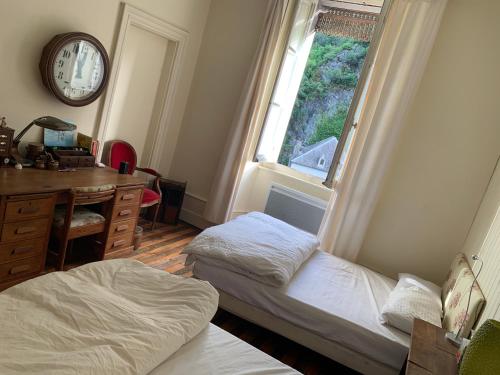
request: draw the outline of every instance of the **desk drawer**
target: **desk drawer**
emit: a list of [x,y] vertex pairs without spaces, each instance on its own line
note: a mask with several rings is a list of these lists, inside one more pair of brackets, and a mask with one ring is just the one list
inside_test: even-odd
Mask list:
[[0,281],[4,282],[12,279],[19,278],[30,275],[40,273],[41,269],[42,256],[36,256],[38,257],[29,258],[3,264],[0,264]]
[[126,247],[132,246],[133,242],[133,240],[134,232],[130,232],[122,235],[110,236],[108,241],[106,245],[106,252],[110,252],[114,251],[119,250]]
[[135,226],[136,220],[134,219],[130,219],[124,221],[112,222],[110,225],[110,229],[109,233],[111,237],[112,236],[128,233],[131,232],[135,230]]
[[140,202],[142,194],[142,188],[137,188],[139,189],[119,190],[117,191],[116,195],[115,204],[118,205],[134,205],[142,203]]
[[5,221],[13,221],[21,219],[34,218],[38,217],[47,216],[51,214],[53,210],[54,202],[53,198],[45,198],[41,199],[36,199],[21,201],[8,201],[6,205],[5,216]]
[[134,205],[125,206],[121,205],[118,205],[113,208],[112,216],[111,220],[112,222],[125,220],[130,219],[135,219],[138,215],[139,208],[140,208],[138,204]]
[[14,241],[45,236],[46,235],[49,223],[49,218],[34,220],[13,223],[8,223],[3,225],[1,237],[2,242],[10,241]]
[[45,239],[44,237],[40,237],[32,240],[28,240],[2,244],[0,246],[0,263],[10,262],[17,260],[36,256],[42,253],[44,249]]

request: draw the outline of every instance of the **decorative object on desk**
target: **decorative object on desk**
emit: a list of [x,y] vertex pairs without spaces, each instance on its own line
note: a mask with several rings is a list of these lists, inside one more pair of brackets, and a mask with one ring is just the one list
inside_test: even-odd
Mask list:
[[45,146],[50,147],[75,147],[75,134],[74,130],[64,131],[56,131],[49,129],[44,129],[44,142]]
[[38,143],[32,142],[34,143],[29,143],[26,148],[27,151],[26,155],[27,159],[32,160],[36,160],[38,157],[44,153],[44,146],[42,143]]
[[40,155],[39,156],[35,162],[35,168],[40,169],[56,170],[56,172],[59,168],[59,162],[55,160],[51,154],[45,151]]
[[107,161],[108,166],[114,169],[119,169],[121,161],[128,161],[128,174],[133,174],[136,170],[155,177],[150,188],[144,188],[140,208],[148,208],[148,212],[152,222],[151,229],[152,231],[155,225],[162,199],[162,194],[159,185],[160,178],[163,177],[157,172],[150,168],[143,168],[137,167],[137,156],[134,148],[128,142],[117,140],[107,142],[105,149],[106,154],[103,156],[103,160]]
[[187,184],[186,182],[179,182],[163,178],[161,178],[159,186],[162,192],[162,202],[160,212],[160,221],[164,222],[164,223],[177,225],[182,206],[183,201]]
[[120,164],[118,172],[120,174],[128,174],[128,162],[124,161],[121,161]]
[[51,148],[50,152],[59,163],[59,167],[63,169],[68,168],[91,168],[95,167],[95,157],[90,154],[88,150],[80,148],[71,147],[67,149]]
[[71,32],[57,35],[44,47],[39,66],[42,77],[43,83],[54,96],[65,104],[72,106],[82,106],[87,105],[96,100],[102,93],[107,83],[109,75],[109,59],[106,51],[102,44],[94,37],[88,34],[79,32]]
[[[474,288],[478,288],[477,283],[477,279],[483,267],[483,262],[477,255],[473,255],[472,258],[474,262],[478,261],[481,262],[479,270],[476,275],[471,269],[467,268],[462,269],[450,297],[451,299],[450,305],[447,309],[451,311],[451,314],[445,314],[443,321],[449,321],[452,315],[454,316],[453,323],[456,328],[456,331],[447,332],[445,336],[448,341],[452,342],[455,346],[459,347],[461,344],[463,336],[467,336],[471,326],[463,333],[464,325],[467,321],[470,326],[470,320],[469,309]],[[462,306],[463,297],[467,290],[463,290],[463,283],[466,282],[469,287],[467,301],[466,305]],[[478,316],[480,308],[476,307],[474,310],[474,315]],[[453,313],[453,310],[457,310],[459,313]],[[482,306],[482,302],[478,301],[478,304]],[[472,324],[474,323],[475,319],[473,319]]]
[[16,136],[12,142],[12,147],[10,153],[11,156],[15,159],[17,163],[22,163],[24,158],[19,154],[18,147],[21,139],[32,126],[35,125],[39,126],[45,129],[50,129],[56,131],[62,131],[75,130],[76,126],[52,116],[44,116],[34,120],[29,124]]
[[1,116],[0,121],[0,157],[4,160],[0,167],[8,167],[10,160],[11,150],[14,133],[14,129],[7,127],[6,118]]
[[77,146],[88,150],[92,156],[96,157],[98,152],[99,146],[99,142],[91,137],[78,132],[77,137]]
[[52,160],[47,163],[47,168],[48,170],[57,171],[59,170],[59,162],[55,160]]
[[41,159],[37,159],[35,162],[35,168],[38,169],[46,169],[46,167],[45,160]]
[[461,361],[459,375],[479,375],[500,374],[500,322],[492,319],[489,319],[484,322],[472,338],[465,352]]

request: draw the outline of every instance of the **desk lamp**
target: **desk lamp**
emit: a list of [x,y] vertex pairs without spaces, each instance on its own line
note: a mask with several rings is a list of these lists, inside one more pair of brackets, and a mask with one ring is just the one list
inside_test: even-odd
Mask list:
[[68,123],[55,117],[51,116],[44,116],[34,120],[29,124],[14,138],[11,151],[11,156],[15,159],[17,163],[21,163],[23,159],[18,150],[18,146],[21,139],[30,128],[34,125],[40,126],[40,127],[57,131],[67,131],[76,129],[76,125]]

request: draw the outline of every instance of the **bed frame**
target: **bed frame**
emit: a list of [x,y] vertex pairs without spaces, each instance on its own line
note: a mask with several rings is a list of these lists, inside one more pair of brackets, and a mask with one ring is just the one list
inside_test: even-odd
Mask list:
[[364,374],[385,375],[392,375],[400,373],[400,369],[395,369],[377,361],[370,359],[359,353],[332,341],[328,340],[309,331],[292,324],[265,311],[255,307],[239,299],[234,297],[219,289],[217,289],[220,295],[219,302],[219,307],[242,318],[267,329],[283,336],[335,361]]

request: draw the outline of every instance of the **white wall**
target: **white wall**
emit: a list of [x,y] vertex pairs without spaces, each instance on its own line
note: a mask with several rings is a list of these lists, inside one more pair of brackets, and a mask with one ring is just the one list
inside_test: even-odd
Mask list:
[[198,225],[204,224],[200,219],[226,139],[240,95],[256,49],[268,1],[264,0],[212,0],[199,57],[184,117],[170,172],[170,177],[188,182],[187,188],[188,192],[183,208],[183,218]]
[[[487,301],[480,320],[479,325],[486,319],[492,318],[500,320],[500,165],[497,165],[496,171],[492,178],[470,232],[464,246],[463,251],[468,257],[470,263],[472,264],[471,255],[477,254],[483,260],[484,265],[478,279],[479,284],[485,296]],[[476,274],[479,270],[479,261],[474,268]]]
[[[103,96],[95,102],[87,106],[78,108],[65,105],[50,95],[42,84],[38,67],[43,46],[56,34],[74,31],[82,31],[93,35],[102,42],[110,55],[120,22],[120,0],[88,0],[84,1],[70,0],[1,0],[0,5],[0,44],[1,48],[0,61],[1,76],[0,83],[0,115],[6,115],[9,127],[19,130],[35,118],[46,114],[74,121],[78,126],[79,131],[91,135],[96,135],[96,126],[99,122],[99,112]],[[187,97],[211,0],[129,0],[128,3],[188,31],[190,36],[179,89],[176,93],[171,127],[179,128]],[[22,139],[31,140],[40,139],[41,130],[33,129]],[[136,128],[139,135],[142,130],[139,123]]]
[[461,250],[475,213],[488,182],[500,150],[500,128],[498,115],[500,78],[498,63],[500,59],[500,50],[497,46],[500,27],[497,16],[500,11],[500,2],[484,0],[475,1],[461,0],[450,0],[422,82],[385,180],[385,184],[366,236],[359,259],[360,263],[394,277],[399,271],[411,272],[436,282],[442,281],[454,255]]

